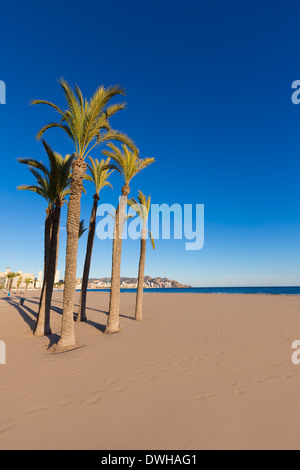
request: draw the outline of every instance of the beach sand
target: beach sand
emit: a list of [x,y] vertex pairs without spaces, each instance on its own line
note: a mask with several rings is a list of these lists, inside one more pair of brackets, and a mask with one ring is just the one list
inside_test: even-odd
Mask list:
[[164,449],[300,449],[299,413],[300,368],[291,363],[292,342],[300,338],[300,324],[299,297],[280,296],[146,293],[145,298],[145,320],[142,324],[133,321],[135,295],[130,293],[121,295],[122,333],[110,336],[102,335],[106,322],[109,296],[105,293],[88,293],[88,323],[76,325],[76,336],[83,348],[60,355],[50,354],[47,349],[59,336],[63,293],[55,292],[53,305],[52,324],[54,335],[50,338],[34,338],[31,330],[38,306],[38,292],[31,292],[23,308],[19,306],[17,297],[13,295],[9,301],[0,294],[0,340],[5,341],[7,349],[7,365],[0,365],[0,449]]

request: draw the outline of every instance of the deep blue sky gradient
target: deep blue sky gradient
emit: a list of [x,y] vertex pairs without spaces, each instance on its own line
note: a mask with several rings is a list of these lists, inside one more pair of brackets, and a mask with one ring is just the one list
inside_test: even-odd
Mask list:
[[[63,1],[39,2],[30,0],[1,3],[1,46],[0,77],[7,85],[7,104],[0,106],[1,203],[0,272],[8,265],[14,270],[36,272],[43,267],[43,229],[45,204],[38,196],[16,191],[17,185],[32,182],[26,168],[15,162],[18,157],[44,158],[43,146],[34,139],[39,128],[56,117],[49,108],[28,106],[32,98],[50,99],[63,107],[64,99],[56,80],[62,76],[73,85],[77,82],[88,98],[99,84],[119,84],[126,88],[128,108],[110,121],[114,127],[125,132],[135,140],[143,156],[155,156],[156,164],[132,181],[132,195],[139,189],[152,195],[153,203],[205,203],[205,246],[200,252],[185,252],[183,241],[158,241],[156,252],[148,248],[147,274],[166,276],[196,286],[300,285],[300,228],[299,205],[300,107],[291,103],[291,83],[300,78],[300,1],[259,0],[163,1]],[[111,242],[96,240],[91,276],[110,276]],[[137,276],[138,242],[126,241],[124,245],[122,275]],[[45,136],[54,149],[63,154],[72,153],[73,149],[63,132],[52,130]],[[104,189],[101,201],[116,204],[122,183],[117,173],[112,179],[114,190]],[[59,269],[64,272],[66,206],[63,208]],[[87,195],[83,196],[82,215],[88,223],[92,201],[92,186],[87,185]],[[82,275],[86,240],[84,236],[79,245],[78,277]]]

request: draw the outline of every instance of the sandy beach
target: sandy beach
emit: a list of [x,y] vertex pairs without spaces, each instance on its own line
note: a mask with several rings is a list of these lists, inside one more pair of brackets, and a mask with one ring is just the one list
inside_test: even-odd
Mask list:
[[145,323],[133,322],[134,294],[122,294],[121,303],[123,333],[110,336],[103,335],[108,305],[108,293],[90,293],[88,299],[88,324],[76,324],[77,338],[83,348],[60,355],[50,354],[47,349],[57,338],[61,321],[62,292],[54,293],[52,323],[54,335],[50,338],[34,338],[31,330],[38,306],[38,293],[32,291],[23,308],[19,306],[17,297],[13,295],[9,301],[1,295],[0,302],[0,339],[7,344],[7,364],[0,366],[1,419],[0,426],[0,449],[255,449],[300,449],[300,438],[298,430],[300,371],[291,361],[291,343],[300,338],[299,298],[283,296],[174,294],[145,294]]

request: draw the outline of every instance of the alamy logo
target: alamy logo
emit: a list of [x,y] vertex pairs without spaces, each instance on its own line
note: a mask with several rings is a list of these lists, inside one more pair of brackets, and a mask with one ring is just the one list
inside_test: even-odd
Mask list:
[[[148,238],[148,233],[151,233],[151,238],[165,240],[185,240],[185,250],[190,251],[197,251],[202,249],[204,245],[204,204],[198,204],[194,205],[190,204],[174,204],[170,206],[167,204],[151,204],[149,208],[139,203],[136,210],[131,206],[128,212],[127,198],[123,196],[120,199],[120,206],[124,207],[119,213],[119,225],[125,228],[119,235],[119,238],[135,240],[141,238],[143,230],[146,226],[147,232],[146,238]],[[100,204],[96,215],[102,219],[97,223],[96,235],[101,240],[116,238],[115,227],[115,218],[116,210],[114,206],[110,204]]]
[[0,365],[5,365],[6,363],[6,346],[4,342],[2,341],[0,341]]
[[6,104],[6,86],[4,81],[0,80],[0,104]]

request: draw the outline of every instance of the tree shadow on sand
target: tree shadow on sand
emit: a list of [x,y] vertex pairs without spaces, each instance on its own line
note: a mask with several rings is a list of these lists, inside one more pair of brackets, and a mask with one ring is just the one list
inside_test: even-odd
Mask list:
[[[29,327],[32,331],[34,331],[36,323],[37,318],[37,314],[33,310],[28,307],[24,305],[21,307],[17,302],[13,300],[8,298],[9,299],[2,299],[4,300],[10,305],[16,308],[16,309],[24,321]],[[36,319],[34,319],[30,316],[27,314],[26,309],[32,316]]]
[[[15,301],[11,299],[2,299],[8,302],[7,303],[15,308],[18,312],[26,324],[28,325],[32,332],[34,332],[36,324],[37,317],[37,313],[26,305],[21,306]],[[61,337],[57,334],[53,334],[46,337],[49,340],[49,344],[47,348],[49,350],[53,345],[57,343],[60,338]],[[27,310],[34,318],[34,319],[26,312]],[[39,302],[33,302],[31,303],[35,303],[39,304]],[[26,302],[30,301],[26,298]]]
[[53,334],[48,336],[47,337],[48,341],[49,339],[49,344],[47,348],[48,351],[53,345],[54,347],[54,344],[57,344],[60,338],[61,337],[57,334]]
[[[16,307],[20,314],[34,332],[35,327],[35,323],[17,303],[12,304]],[[94,328],[102,333],[104,333],[106,329],[106,325],[101,323],[90,320],[86,322],[82,322]],[[50,341],[49,348],[58,341],[59,337],[58,335],[52,335],[48,337]],[[100,313],[104,314],[108,317],[109,312],[105,310],[98,309],[86,307],[86,310],[94,311]],[[64,309],[52,305],[51,310],[60,315],[62,315]],[[23,309],[27,310],[37,319],[37,314],[30,308],[23,305]],[[122,314],[121,313],[119,317],[135,321],[134,317]],[[26,299],[26,302],[34,304],[39,306],[39,298],[38,301],[31,300],[34,298],[29,298],[31,299]],[[75,322],[79,314],[74,312],[74,320]],[[78,311],[79,305],[75,304],[73,309]],[[28,321],[23,317],[25,316],[27,317]],[[33,322],[33,327],[29,322]]]

